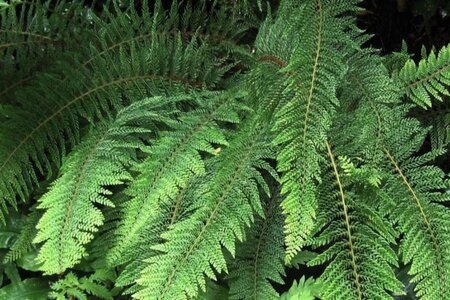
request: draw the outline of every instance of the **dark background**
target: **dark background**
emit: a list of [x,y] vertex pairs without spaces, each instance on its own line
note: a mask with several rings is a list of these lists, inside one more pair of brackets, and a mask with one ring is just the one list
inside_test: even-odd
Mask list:
[[359,17],[359,27],[365,29],[370,33],[374,35],[370,42],[374,46],[382,50],[383,53],[389,53],[393,51],[399,51],[401,48],[402,40],[404,40],[408,46],[408,52],[420,55],[422,44],[429,51],[433,45],[438,49],[450,42],[450,0],[364,0],[362,6],[366,9]]

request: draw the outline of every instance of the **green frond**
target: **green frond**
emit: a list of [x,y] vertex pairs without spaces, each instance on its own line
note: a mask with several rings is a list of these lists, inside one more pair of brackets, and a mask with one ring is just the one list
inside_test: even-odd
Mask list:
[[425,127],[431,127],[430,132],[430,137],[431,145],[432,149],[436,149],[443,148],[447,147],[450,143],[450,97],[444,97],[442,102],[434,102],[430,108],[426,110],[419,108],[415,109],[412,113]]
[[[350,172],[338,165],[330,145],[327,143],[327,154],[330,161],[330,167],[329,174],[324,175],[323,182],[320,186],[319,211],[316,229],[317,236],[312,238],[312,245],[316,247],[328,246],[326,250],[310,261],[307,265],[313,265],[329,263],[320,278],[322,284],[321,299],[391,299],[391,292],[402,293],[402,284],[395,277],[392,267],[397,265],[397,257],[391,245],[395,243],[396,233],[389,223],[381,215],[371,208],[374,201],[378,201],[376,192],[373,188],[368,191],[355,189],[355,185],[360,180],[368,180],[366,178],[354,175],[355,171]],[[343,163],[348,166],[348,161]]]
[[[13,8],[0,12],[0,54],[1,58],[0,79],[0,103],[13,102],[14,98],[14,91],[30,81],[42,67],[52,65],[63,47],[71,48],[78,44],[70,41],[78,37],[70,30],[64,30],[71,26],[86,26],[87,20],[75,12],[82,9],[84,3],[69,3],[63,0],[53,5],[51,1],[41,1],[27,2],[17,1]],[[92,12],[86,6],[86,10]]]
[[281,295],[279,299],[282,300],[290,300],[294,299],[303,300],[314,300],[319,297],[321,288],[321,284],[313,278],[309,278],[305,280],[303,275],[298,282],[295,279],[289,290]]
[[264,218],[258,216],[246,234],[246,239],[243,243],[239,243],[236,248],[236,257],[230,264],[228,277],[230,289],[229,294],[229,299],[278,299],[279,295],[272,286],[270,282],[274,282],[282,284],[283,280],[280,275],[284,275],[284,263],[283,265],[284,253],[283,216],[279,205],[281,198],[278,191],[273,191],[271,197],[264,202]]
[[158,255],[158,251],[154,251],[153,247],[163,241],[160,235],[177,222],[181,222],[189,216],[193,209],[192,204],[189,200],[193,198],[192,191],[196,180],[192,179],[183,189],[179,189],[175,198],[171,201],[170,205],[164,205],[157,207],[158,211],[158,215],[150,219],[146,228],[142,229],[138,241],[134,243],[134,248],[127,249],[127,252],[122,256],[126,257],[126,263],[123,263],[124,267],[116,281],[116,286],[121,287],[131,286],[123,294],[133,294],[141,288],[136,284],[136,280],[140,278],[141,272],[146,268],[147,264],[143,262],[152,257]]
[[393,85],[386,68],[382,65],[382,61],[379,56],[374,54],[372,49],[364,49],[351,54],[348,59],[349,70],[343,80],[339,97],[341,104],[333,124],[332,132],[330,136],[339,141],[336,145],[336,150],[340,153],[344,153],[351,158],[365,159],[367,164],[378,165],[384,158],[382,147],[389,124],[392,120],[393,111],[392,107],[397,107],[400,103],[400,94],[397,88]]
[[422,144],[427,131],[420,128],[416,120],[409,120],[398,123],[394,123],[387,136],[384,152],[386,157],[386,171],[390,172],[385,189],[392,199],[391,205],[387,207],[389,211],[391,218],[399,224],[399,230],[403,235],[399,249],[402,261],[406,264],[411,264],[410,274],[414,276],[412,280],[416,283],[415,292],[422,299],[437,299],[448,298],[450,294],[450,287],[448,279],[450,267],[449,238],[450,219],[449,209],[442,204],[450,199],[449,194],[447,193],[450,183],[442,170],[428,162],[444,152],[439,149],[420,156],[415,154]]
[[336,97],[336,90],[337,82],[346,70],[342,55],[335,47],[344,44],[346,40],[345,34],[346,24],[345,20],[335,18],[340,14],[354,9],[350,3],[334,3],[330,1],[315,0],[306,2],[298,17],[309,22],[304,22],[304,28],[298,29],[301,33],[300,43],[295,50],[288,64],[282,71],[288,75],[285,88],[286,92],[293,91],[292,98],[276,112],[274,129],[278,135],[273,142],[281,147],[277,157],[279,171],[283,173],[281,181],[283,185],[282,193],[287,196],[282,203],[283,212],[286,216],[286,224],[285,228],[287,249],[286,257],[288,261],[299,251],[310,232],[314,222],[317,206],[315,197],[317,181],[320,181],[320,151],[323,147],[325,135],[331,124],[331,119],[339,103]]
[[[159,236],[159,231],[167,220],[165,207],[173,207],[177,201],[179,193],[186,188],[191,179],[204,173],[205,169],[202,153],[207,153],[214,156],[217,152],[213,145],[228,145],[225,135],[225,131],[217,123],[223,121],[233,123],[239,122],[239,113],[243,107],[236,99],[231,98],[229,94],[216,93],[204,94],[199,96],[197,101],[201,104],[197,109],[181,115],[179,123],[173,125],[170,131],[161,133],[160,136],[146,152],[148,157],[137,166],[136,170],[139,174],[128,189],[126,193],[132,198],[123,209],[124,213],[121,223],[117,231],[117,240],[116,245],[108,254],[109,260],[112,264],[123,263],[122,256],[128,261],[133,258],[127,254],[138,245],[141,240],[148,244],[148,237],[152,235],[149,229],[156,230],[153,234],[154,238]],[[194,96],[192,102],[196,102]]]
[[[153,148],[149,152],[149,157],[136,169],[140,173],[127,192],[132,199],[125,204],[123,220],[117,230],[118,236],[115,247],[107,252],[110,259],[116,260],[115,264],[125,264],[125,268],[119,277],[116,284],[120,286],[126,286],[134,283],[146,265],[141,262],[157,254],[151,247],[162,242],[160,235],[172,225],[186,217],[186,212],[192,204],[188,199],[193,199],[189,188],[197,183],[197,178],[205,173],[204,159],[200,155],[207,152],[211,158],[221,153],[221,147],[228,145],[225,138],[226,130],[220,128],[217,123],[225,121],[232,124],[239,121],[238,113],[243,107],[227,94],[211,94],[207,106],[182,116],[181,123],[173,128],[177,131],[162,134],[160,140],[155,141]],[[163,189],[168,182],[174,182],[170,189]],[[128,294],[134,292],[137,287],[133,286],[127,290]],[[147,214],[142,213],[144,207],[149,207]]]
[[[172,95],[187,92],[205,87],[213,87],[220,79],[223,73],[227,70],[227,66],[217,66],[216,60],[206,44],[194,37],[187,42],[183,41],[179,32],[173,35],[158,34],[156,30],[160,20],[157,13],[153,18],[153,23],[149,30],[150,40],[129,43],[127,47],[118,47],[111,51],[111,46],[102,36],[113,34],[112,30],[120,25],[121,30],[116,33],[119,37],[123,30],[134,31],[128,24],[129,20],[126,14],[120,12],[110,25],[104,25],[99,47],[92,47],[87,49],[89,59],[81,63],[83,57],[86,53],[81,52],[59,63],[58,72],[40,74],[31,86],[16,93],[18,105],[15,117],[6,119],[0,133],[2,140],[0,147],[0,155],[2,162],[0,166],[0,205],[6,201],[15,206],[17,195],[24,200],[33,187],[37,185],[40,174],[49,175],[52,166],[59,167],[62,158],[65,154],[65,149],[78,143],[79,135],[80,118],[95,121],[126,104],[150,96],[167,94],[169,88]],[[55,82],[52,90],[42,84],[51,80]],[[74,60],[80,62],[81,66],[71,64]]]
[[358,28],[363,0],[270,0],[266,1],[114,0],[87,2],[83,0],[11,0],[11,5],[0,0],[0,220],[0,299],[168,299],[298,299],[369,300],[414,297],[423,300],[450,299],[450,181],[446,164],[450,139],[450,45],[429,53],[422,47],[422,59],[416,64],[404,45],[400,52],[389,53],[370,47],[373,37]]
[[428,57],[421,60],[417,65],[412,59],[408,60],[404,66],[400,71],[398,76],[398,80],[404,92],[413,102],[422,107],[425,108],[432,106],[432,99],[436,99],[442,101],[442,95],[450,96],[449,88],[450,84],[450,45],[444,47],[436,54],[433,50]]
[[13,244],[8,252],[5,256],[4,261],[7,262],[12,262],[17,260],[27,253],[33,249],[32,241],[35,236],[37,231],[35,227],[42,215],[41,211],[33,210],[28,214],[25,222],[21,229],[20,233],[17,239]]
[[70,272],[63,278],[52,284],[52,290],[49,294],[50,299],[54,299],[61,300],[69,298],[74,299],[85,300],[89,299],[87,295],[92,295],[99,299],[112,300],[113,298],[113,294],[103,283],[102,277],[95,273],[88,277],[87,276],[79,278],[74,273]]
[[[144,147],[138,137],[149,130],[142,127],[136,127],[133,123],[134,119],[142,118],[144,108],[149,112],[164,103],[160,97],[144,100],[145,106],[137,103],[119,112],[115,120],[98,125],[92,129],[82,143],[73,150],[61,167],[61,175],[52,185],[49,191],[40,199],[38,208],[46,210],[36,226],[38,231],[33,243],[42,243],[37,260],[43,263],[41,269],[47,274],[61,273],[78,263],[82,257],[86,256],[85,245],[93,239],[93,235],[103,223],[104,219],[102,212],[95,205],[114,206],[107,196],[112,193],[106,186],[120,185],[133,178],[125,168],[135,163],[136,159],[136,149]],[[159,120],[163,116],[164,110],[159,110],[160,116],[154,116]],[[152,119],[152,114],[146,113],[147,123]]]
[[161,235],[165,242],[153,248],[161,253],[147,260],[148,267],[143,270],[137,282],[143,288],[133,295],[138,299],[184,299],[197,296],[199,288],[205,290],[205,275],[214,280],[216,276],[213,270],[220,272],[228,270],[225,262],[222,246],[234,256],[235,252],[235,239],[244,240],[244,228],[252,223],[254,211],[261,215],[263,214],[259,197],[258,185],[266,184],[261,174],[261,170],[273,171],[264,160],[272,157],[267,134],[267,127],[249,118],[238,132],[236,136],[214,161],[211,171],[197,190],[198,200],[197,210],[188,218],[171,226],[168,231]]

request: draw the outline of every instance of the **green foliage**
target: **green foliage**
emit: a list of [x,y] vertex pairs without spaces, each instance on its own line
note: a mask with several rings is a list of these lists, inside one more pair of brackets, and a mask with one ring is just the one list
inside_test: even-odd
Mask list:
[[[43,263],[42,270],[49,274],[58,274],[77,264],[86,253],[84,245],[92,240],[94,234],[103,223],[104,218],[101,211],[95,205],[115,206],[106,196],[113,193],[104,186],[116,186],[132,179],[126,168],[136,162],[136,149],[143,148],[144,144],[140,141],[139,135],[150,133],[152,122],[163,121],[171,112],[165,112],[163,107],[157,115],[152,111],[165,105],[165,100],[158,97],[137,102],[118,112],[117,116],[114,121],[96,124],[95,129],[91,129],[82,143],[73,149],[60,169],[61,175],[53,184],[47,194],[43,195],[39,201],[38,209],[47,209],[36,226],[38,231],[33,243],[44,243],[40,248],[38,260]],[[145,124],[139,120],[145,118]],[[139,122],[139,126],[132,124]]]
[[10,284],[1,288],[0,291],[0,299],[16,299],[33,300],[37,300],[46,299],[50,289],[49,290],[48,282],[40,278],[29,278],[22,281]]
[[[344,160],[342,169],[340,168],[328,143],[327,152],[330,162],[330,168],[324,172],[331,174],[324,176],[319,197],[319,205],[321,213],[316,224],[318,234],[312,241],[313,247],[319,247],[331,244],[327,249],[310,261],[307,265],[316,265],[331,261],[320,278],[323,285],[321,296],[325,299],[389,299],[390,292],[401,293],[402,284],[396,279],[391,265],[397,265],[397,257],[390,244],[395,243],[395,232],[387,220],[375,210],[370,208],[374,202],[380,201],[375,188],[378,187],[378,180],[374,182],[371,178],[372,176],[363,177],[352,167],[349,172],[349,162]],[[359,189],[355,188],[352,189],[352,185],[360,185]],[[334,199],[334,206],[330,203]]]
[[[106,1],[93,6],[77,1],[52,1],[14,2],[14,9],[0,2],[0,214],[0,299],[220,299],[400,299],[405,294],[425,300],[450,299],[450,180],[443,170],[449,142],[450,46],[424,54],[420,61],[414,63],[404,46],[401,52],[383,56],[375,49],[365,46],[370,37],[355,26],[358,0],[208,1],[154,1]],[[298,276],[291,287],[285,282],[285,273]]]
[[450,93],[447,89],[450,84],[450,46],[442,48],[437,55],[433,50],[428,57],[421,60],[416,67],[414,60],[408,60],[404,66],[400,71],[399,76],[399,80],[407,96],[413,101],[419,105],[425,107],[432,105],[431,98],[437,99],[442,101],[442,95],[450,96]]
[[105,300],[113,299],[113,293],[106,288],[102,283],[106,280],[111,279],[109,274],[99,271],[88,277],[78,278],[74,273],[70,272],[63,278],[52,284],[52,290],[49,294],[50,299],[67,299],[67,297],[82,300],[87,300],[89,295],[93,295],[100,299],[107,299]]
[[243,297],[247,299],[275,299],[279,296],[272,286],[268,284],[268,280],[282,284],[283,280],[280,275],[284,275],[283,264],[284,249],[283,248],[283,230],[282,232],[283,220],[282,215],[280,212],[280,197],[278,191],[274,191],[271,197],[265,201],[265,218],[258,217],[251,229],[247,234],[247,238],[245,242],[237,245],[236,252],[237,254],[230,266],[229,277],[230,294],[229,299],[240,299]]
[[305,279],[304,276],[299,279],[298,284],[295,280],[289,290],[281,295],[279,299],[282,300],[313,300],[320,295],[321,284],[312,278]]

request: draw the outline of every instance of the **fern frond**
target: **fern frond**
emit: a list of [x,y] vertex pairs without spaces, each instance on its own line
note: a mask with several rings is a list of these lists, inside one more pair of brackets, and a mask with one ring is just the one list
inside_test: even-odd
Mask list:
[[49,294],[50,299],[67,299],[67,297],[82,300],[88,300],[88,295],[92,295],[100,299],[111,300],[113,299],[113,295],[102,283],[101,277],[98,277],[96,273],[88,277],[87,276],[79,278],[74,273],[70,272],[63,278],[52,284],[52,290]]
[[427,110],[420,108],[415,109],[412,113],[425,127],[430,127],[430,137],[431,145],[432,149],[436,149],[445,148],[450,144],[450,97],[444,97],[442,102],[434,102],[431,108]]
[[282,284],[283,280],[280,275],[284,275],[284,263],[283,265],[284,253],[283,216],[279,205],[281,198],[278,191],[274,191],[270,198],[266,199],[264,206],[264,218],[260,217],[256,217],[256,221],[250,228],[246,234],[246,239],[243,243],[239,243],[236,248],[236,257],[230,264],[228,277],[230,289],[229,294],[229,299],[278,299],[279,295],[272,286],[270,281]]
[[301,30],[302,34],[299,45],[288,64],[282,71],[290,74],[285,87],[286,91],[293,91],[293,97],[276,112],[274,129],[277,133],[274,143],[281,146],[277,159],[278,163],[278,170],[283,173],[281,181],[283,185],[282,193],[287,196],[282,203],[283,211],[287,215],[285,228],[287,249],[286,256],[287,262],[300,250],[313,226],[317,205],[315,197],[316,189],[316,183],[319,179],[321,157],[318,151],[322,148],[326,133],[330,126],[332,117],[335,112],[335,108],[339,103],[336,97],[336,83],[346,69],[341,56],[335,47],[343,43],[345,35],[346,22],[335,16],[354,9],[351,2],[335,3],[331,1],[316,0],[306,2],[298,18],[310,20]]
[[[327,142],[327,154],[330,161],[330,174],[325,177],[320,189],[320,207],[316,231],[318,235],[312,239],[312,244],[316,247],[332,245],[308,263],[310,266],[330,262],[319,279],[322,283],[321,299],[391,299],[390,292],[402,293],[402,284],[395,277],[392,267],[397,265],[397,257],[390,244],[395,243],[396,232],[384,218],[369,206],[377,197],[375,189],[365,190],[355,190],[351,181],[368,180],[359,176],[352,178],[338,165],[330,146]],[[330,206],[330,201],[334,201],[334,204]]]
[[109,251],[108,257],[112,264],[120,263],[123,254],[127,260],[133,259],[128,254],[141,240],[146,241],[150,235],[145,228],[149,227],[159,230],[153,225],[160,224],[165,217],[160,207],[171,206],[175,203],[180,190],[184,190],[191,179],[205,172],[205,168],[201,152],[216,155],[215,150],[212,144],[227,145],[223,130],[216,123],[223,121],[234,123],[239,121],[238,112],[243,108],[236,99],[228,98],[228,93],[206,94],[199,95],[198,101],[205,103],[194,111],[181,115],[179,123],[173,126],[173,130],[166,133],[161,133],[161,138],[155,142],[147,152],[148,157],[136,168],[139,175],[133,182],[127,192],[131,199],[124,208],[124,216],[117,232],[118,239],[114,248]]
[[399,225],[399,230],[404,236],[401,241],[400,250],[402,261],[406,264],[411,264],[410,274],[414,276],[412,280],[416,283],[415,292],[422,299],[440,299],[450,297],[450,285],[448,280],[450,267],[449,239],[450,235],[450,218],[449,210],[442,203],[450,200],[449,194],[447,193],[450,183],[440,168],[427,164],[438,155],[443,153],[441,149],[419,156],[413,156],[423,142],[426,130],[413,130],[418,127],[417,121],[410,120],[405,122],[394,124],[390,131],[384,150],[386,157],[386,171],[392,171],[385,189],[393,200],[392,204],[388,208],[392,217]]
[[400,103],[400,94],[390,78],[387,70],[382,64],[381,58],[370,48],[353,52],[348,59],[349,69],[340,88],[341,92],[339,96],[341,104],[337,116],[333,121],[332,135],[338,142],[335,146],[338,153],[342,153],[351,158],[364,158],[366,164],[377,165],[385,159],[383,154],[382,147],[388,129],[388,125],[397,114],[394,114],[393,107],[397,107]]
[[[118,279],[116,285],[123,286],[133,284],[145,266],[142,261],[157,254],[151,247],[163,241],[159,236],[173,224],[183,218],[188,206],[193,204],[187,200],[193,196],[185,196],[189,191],[189,187],[196,182],[196,177],[205,173],[204,159],[202,153],[209,153],[213,157],[218,153],[217,149],[228,144],[225,135],[227,130],[222,129],[217,123],[225,121],[231,124],[239,121],[238,113],[243,107],[236,103],[237,99],[229,98],[230,94],[224,94],[210,94],[198,104],[207,101],[196,110],[181,116],[181,122],[170,131],[161,134],[161,138],[155,141],[149,152],[148,158],[135,169],[140,173],[127,191],[132,200],[125,203],[122,210],[123,216],[116,231],[117,236],[114,247],[108,250],[108,259],[115,264],[124,264],[125,268]],[[132,293],[136,287],[131,287],[127,292]],[[170,182],[170,188],[165,187]]]
[[414,61],[409,59],[400,71],[398,77],[399,83],[408,97],[416,104],[424,108],[432,106],[432,103],[431,99],[436,99],[442,101],[442,95],[450,96],[450,91],[448,90],[450,86],[450,45],[444,47],[436,54],[433,50],[427,58],[422,59],[417,66]]
[[[146,106],[136,104],[119,112],[115,120],[101,124],[91,131],[85,139],[68,157],[61,169],[61,176],[55,181],[50,190],[40,199],[38,208],[46,210],[36,227],[38,231],[33,243],[42,243],[37,260],[43,263],[41,269],[47,274],[61,273],[78,263],[82,257],[86,256],[85,245],[93,238],[93,234],[103,223],[104,218],[100,209],[96,208],[96,204],[110,206],[114,205],[106,196],[112,193],[105,186],[120,185],[132,178],[126,169],[136,161],[136,148],[144,147],[138,136],[148,131],[147,128],[132,126],[133,119],[142,117],[143,109],[150,111],[156,107],[161,107],[164,102],[160,97],[143,100]],[[159,119],[163,116],[164,110],[159,110],[160,116],[153,116]],[[150,122],[151,114],[147,113],[146,116]]]
[[86,29],[76,33],[65,29],[73,27],[88,27],[87,20],[82,17],[81,11],[92,12],[90,7],[83,7],[83,3],[69,3],[65,1],[54,3],[47,1],[22,2],[18,1],[13,9],[9,9],[5,12],[0,13],[0,50],[1,62],[0,75],[0,103],[14,102],[14,91],[34,78],[37,72],[54,64],[62,48],[79,48],[75,40],[83,36],[83,40],[87,41]]
[[305,276],[302,276],[298,282],[295,279],[289,290],[282,294],[279,299],[282,300],[300,299],[303,300],[314,300],[319,297],[321,288],[321,284],[313,278],[309,278],[305,280]]
[[123,269],[116,281],[116,286],[121,287],[131,286],[122,294],[133,294],[141,289],[135,282],[139,279],[142,271],[146,268],[147,264],[143,263],[148,259],[159,254],[159,253],[152,248],[163,241],[160,235],[169,229],[172,225],[185,219],[193,212],[192,203],[188,200],[192,199],[192,188],[195,184],[195,179],[190,181],[183,189],[179,189],[177,195],[171,202],[172,206],[163,204],[158,208],[158,214],[150,220],[145,228],[141,230],[139,239],[135,244],[134,248],[130,248],[126,253],[126,258]]
[[203,291],[205,287],[205,275],[214,280],[216,276],[213,270],[219,272],[227,270],[226,263],[222,250],[222,244],[234,257],[235,253],[235,239],[244,240],[244,226],[250,224],[253,219],[253,209],[259,214],[263,214],[259,197],[258,184],[267,189],[266,183],[261,175],[261,169],[273,173],[273,169],[263,160],[272,157],[269,145],[267,125],[248,119],[227,148],[222,151],[215,161],[211,172],[197,190],[198,199],[196,199],[198,209],[188,218],[175,224],[161,236],[166,242],[153,248],[162,253],[146,261],[148,265],[141,274],[141,278],[136,281],[143,288],[133,295],[138,299],[184,299],[197,296],[199,285]]
[[42,215],[41,211],[33,210],[27,216],[25,223],[21,229],[20,233],[17,239],[11,247],[7,254],[5,255],[4,262],[11,262],[15,261],[31,250],[33,247],[32,241],[35,236],[37,231],[35,227]]
[[[63,74],[41,74],[33,86],[16,93],[20,107],[15,118],[7,118],[0,132],[2,140],[0,147],[0,155],[2,162],[0,166],[0,205],[6,201],[15,206],[17,195],[24,200],[31,189],[37,185],[39,174],[47,175],[52,166],[59,167],[61,157],[65,155],[65,147],[77,144],[79,137],[79,117],[92,121],[102,118],[112,110],[118,110],[123,103],[129,103],[147,96],[166,94],[170,88],[170,94],[178,94],[208,86],[214,86],[228,68],[215,65],[215,59],[206,44],[200,44],[196,38],[184,44],[180,34],[173,38],[155,33],[157,23],[153,23],[150,49],[140,47],[135,43],[130,44],[126,51],[122,48],[109,52],[104,52],[105,48],[90,48],[96,59],[84,67],[74,68],[71,64],[74,58],[60,64],[65,67]],[[56,87],[49,90],[43,83],[54,80]],[[69,80],[58,81],[61,75]],[[155,16],[154,22],[160,20]],[[29,102],[31,96],[35,101]]]

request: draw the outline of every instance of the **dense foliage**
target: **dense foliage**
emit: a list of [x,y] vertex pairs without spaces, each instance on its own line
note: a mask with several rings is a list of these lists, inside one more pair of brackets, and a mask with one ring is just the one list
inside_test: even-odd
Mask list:
[[[423,52],[423,58],[412,60],[406,49],[385,55],[366,45],[370,36],[356,26],[356,16],[362,11],[358,0],[246,1],[155,1],[110,1],[88,4],[78,1],[29,1],[0,2],[0,220],[0,299],[279,299],[437,299],[450,299],[450,177],[439,167],[450,143],[450,46]],[[287,269],[298,269],[295,282],[285,282]]]

